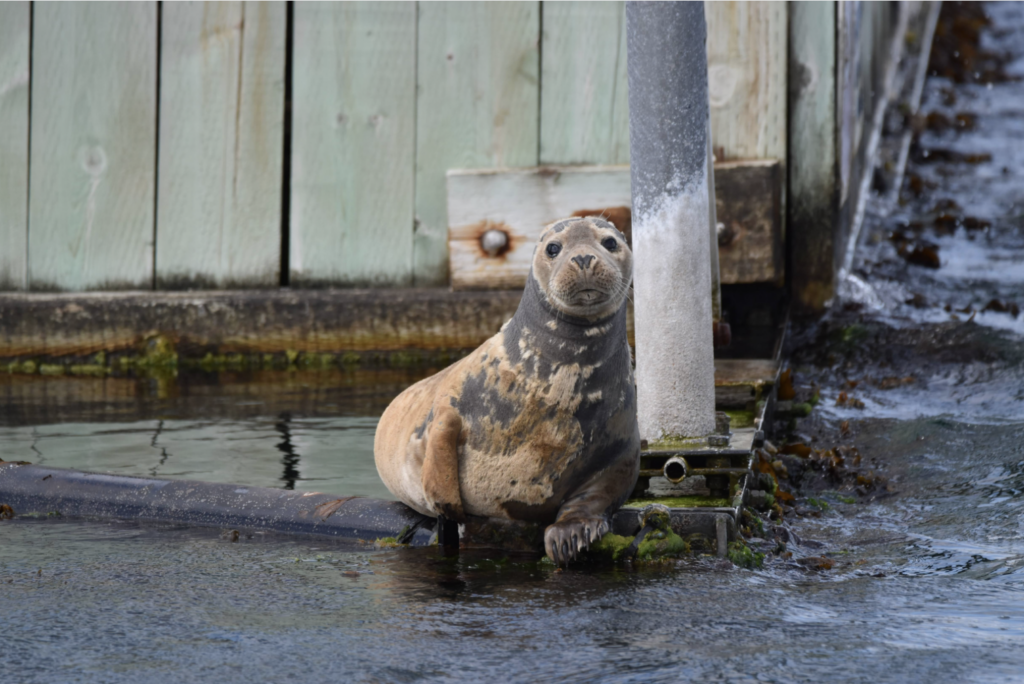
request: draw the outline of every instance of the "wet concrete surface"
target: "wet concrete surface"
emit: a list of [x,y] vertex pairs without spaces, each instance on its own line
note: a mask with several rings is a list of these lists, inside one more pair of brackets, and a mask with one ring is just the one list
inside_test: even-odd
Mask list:
[[[780,425],[776,443],[801,442],[813,450],[853,447],[862,456],[853,477],[807,466],[805,476],[779,479],[795,498],[764,534],[785,536],[750,543],[771,553],[762,570],[746,570],[709,558],[644,567],[574,567],[563,571],[529,556],[472,551],[451,559],[432,549],[387,549],[278,537],[136,524],[17,518],[0,522],[0,612],[5,642],[0,652],[0,681],[28,682],[344,680],[365,681],[778,682],[1021,681],[1024,657],[1024,320],[1010,305],[1024,306],[1024,118],[1024,8],[1018,4],[987,5],[973,50],[990,53],[978,78],[955,71],[928,79],[922,112],[971,113],[971,128],[921,129],[900,204],[872,199],[852,277],[828,317],[795,327],[789,351],[798,398],[820,397],[811,416]],[[170,419],[195,436],[193,470],[224,447],[233,431],[269,444],[265,476],[287,486],[273,425],[281,415],[256,408],[240,417],[226,408],[195,429],[207,408],[199,400],[179,402]],[[61,452],[88,437],[103,445],[102,422],[65,420],[6,426],[0,444],[5,450],[36,432]],[[293,420],[365,420],[369,432],[374,418],[315,402],[289,409]],[[350,435],[338,425],[317,448],[350,449]],[[904,242],[937,247],[938,262],[911,258]],[[161,416],[145,413],[137,437],[139,450]],[[260,476],[260,466],[240,464],[230,477]],[[964,153],[935,157],[920,151],[942,148]],[[858,484],[856,473],[878,478],[871,488]],[[66,464],[81,467],[79,450]],[[242,399],[219,395],[222,406]]]

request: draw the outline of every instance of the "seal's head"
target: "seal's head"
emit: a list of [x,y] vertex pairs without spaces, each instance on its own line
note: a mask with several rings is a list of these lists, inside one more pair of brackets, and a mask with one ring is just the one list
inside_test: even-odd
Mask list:
[[533,256],[532,275],[549,306],[566,315],[588,319],[600,319],[616,313],[625,299],[632,277],[632,253],[623,235],[608,221],[595,217],[577,217],[560,220],[547,226],[541,236]]

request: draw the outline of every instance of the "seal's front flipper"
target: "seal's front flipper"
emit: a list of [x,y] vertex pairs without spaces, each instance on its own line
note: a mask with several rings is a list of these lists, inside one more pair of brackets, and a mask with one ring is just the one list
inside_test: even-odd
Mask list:
[[545,550],[549,558],[557,564],[567,564],[570,560],[574,560],[579,552],[587,548],[602,537],[609,529],[607,520],[603,517],[589,517],[585,518],[561,519],[546,528],[544,538]]
[[426,449],[422,469],[422,485],[427,501],[439,515],[443,515],[449,519],[462,522],[465,518],[459,484],[458,461],[458,444],[462,427],[462,420],[452,407],[444,407],[436,415],[428,433]]
[[635,485],[639,472],[639,451],[634,455],[622,458],[607,468],[596,473],[570,495],[563,504],[554,523],[545,530],[545,551],[553,562],[563,564],[575,559],[579,552],[588,548],[610,530],[610,515],[623,504]]

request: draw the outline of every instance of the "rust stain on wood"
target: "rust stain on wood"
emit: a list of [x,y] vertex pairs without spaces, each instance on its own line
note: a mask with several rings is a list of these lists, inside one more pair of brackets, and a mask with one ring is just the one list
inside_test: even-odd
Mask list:
[[[493,221],[485,219],[476,224],[464,227],[463,230],[471,235],[470,241],[475,245],[478,258],[504,262],[506,254],[523,244],[526,238],[515,233],[512,227],[502,221]],[[492,253],[487,251],[484,244],[484,235],[491,231],[497,231],[505,234],[505,244]]]

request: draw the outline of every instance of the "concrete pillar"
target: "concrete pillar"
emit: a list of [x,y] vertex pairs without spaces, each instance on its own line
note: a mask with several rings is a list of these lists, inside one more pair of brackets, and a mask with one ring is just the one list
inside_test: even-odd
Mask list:
[[708,131],[709,127],[705,18],[702,2],[656,3],[627,2],[627,28],[633,227],[636,363],[640,434],[652,444],[714,433],[714,365],[712,339],[712,281],[710,264]]

